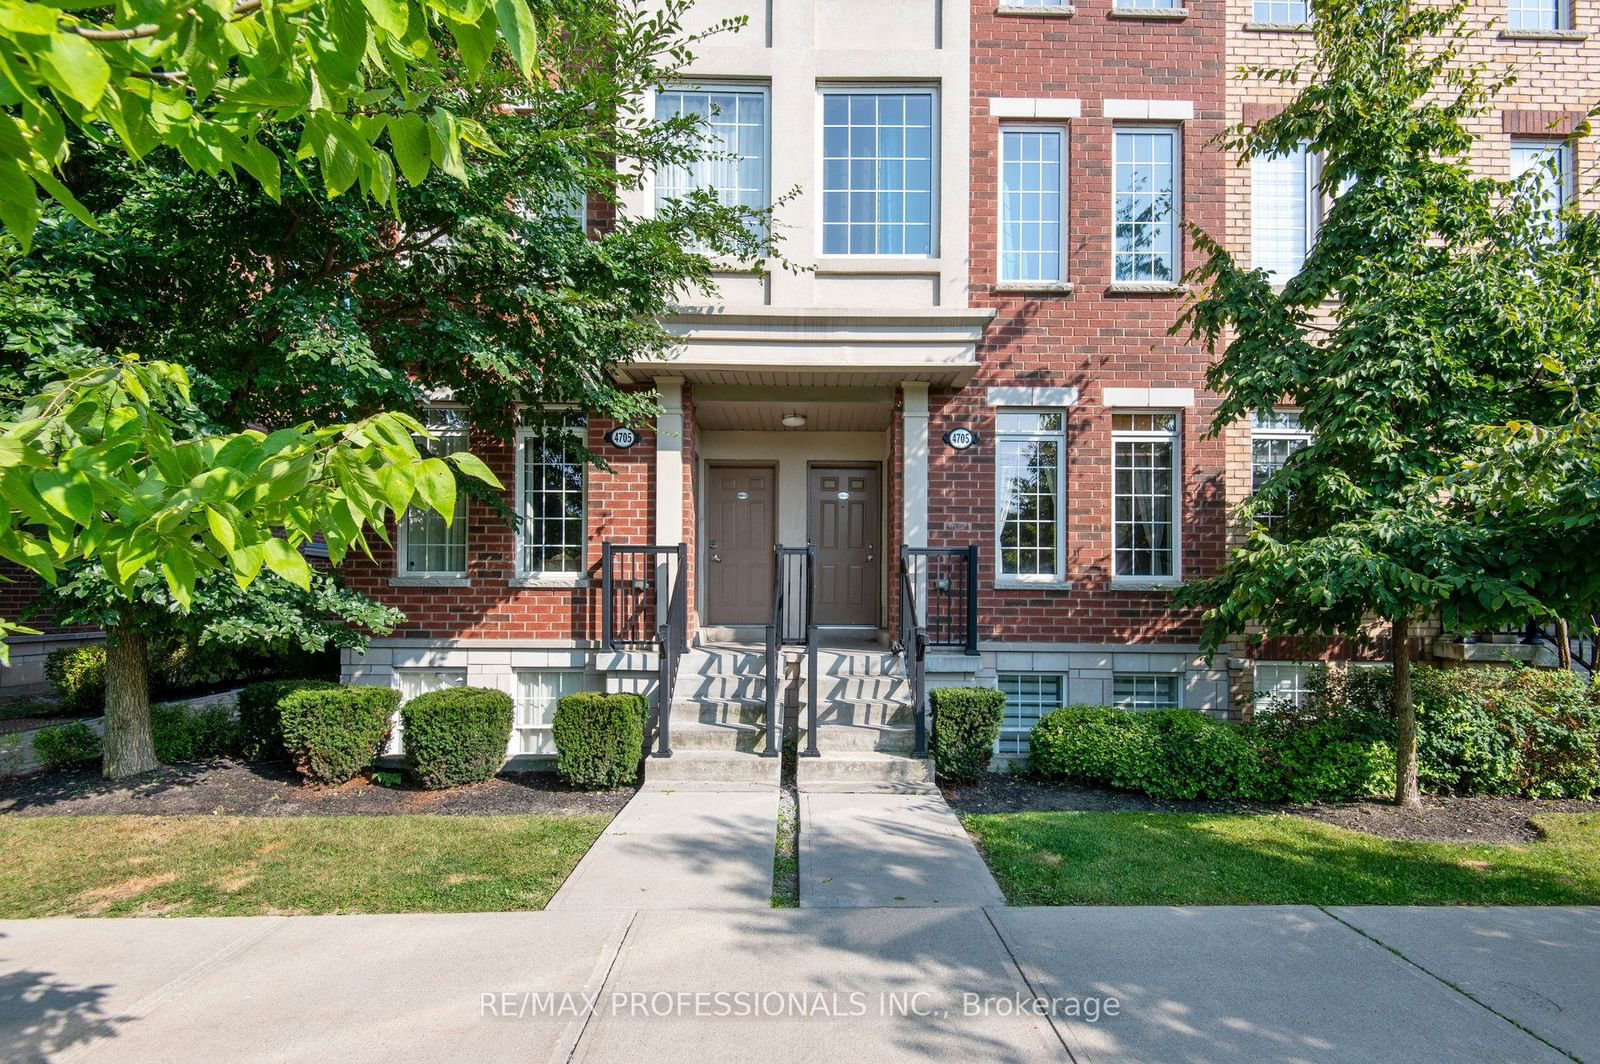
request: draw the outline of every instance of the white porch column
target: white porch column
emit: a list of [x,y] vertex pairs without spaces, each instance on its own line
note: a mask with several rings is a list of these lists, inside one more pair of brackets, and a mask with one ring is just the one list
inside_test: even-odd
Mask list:
[[660,409],[656,422],[656,496],[653,501],[655,509],[655,544],[669,546],[683,542],[683,476],[684,442],[683,383],[680,378],[657,378],[655,382]]
[[926,546],[928,541],[929,386],[927,382],[906,381],[902,383],[903,417],[902,517],[903,521],[902,538],[905,545],[916,547]]

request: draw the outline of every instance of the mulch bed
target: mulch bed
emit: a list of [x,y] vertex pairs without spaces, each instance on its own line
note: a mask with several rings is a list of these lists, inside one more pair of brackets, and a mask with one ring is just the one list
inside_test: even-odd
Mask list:
[[1252,802],[1158,801],[1139,794],[1040,782],[1016,774],[989,774],[973,785],[942,785],[944,796],[958,813],[1052,812],[1057,811],[1111,812],[1211,813],[1242,815],[1293,815],[1393,839],[1464,842],[1511,843],[1532,841],[1540,836],[1528,819],[1535,814],[1554,812],[1600,812],[1600,803],[1575,800],[1535,800],[1483,797],[1425,797],[1421,810],[1407,810],[1379,801],[1291,805]]
[[606,792],[580,791],[566,787],[551,773],[504,774],[482,783],[438,791],[378,785],[363,777],[337,787],[307,787],[287,764],[246,763],[223,759],[210,762],[169,766],[129,781],[107,781],[94,769],[64,771],[0,781],[0,815],[35,816],[84,815],[169,815],[298,816],[419,814],[464,815],[616,813],[634,795],[632,787]]

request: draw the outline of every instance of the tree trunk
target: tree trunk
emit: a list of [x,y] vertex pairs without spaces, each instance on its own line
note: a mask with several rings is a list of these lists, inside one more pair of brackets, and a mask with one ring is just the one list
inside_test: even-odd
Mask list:
[[1397,618],[1392,623],[1393,697],[1397,723],[1396,754],[1396,805],[1409,808],[1418,808],[1421,804],[1416,762],[1416,719],[1411,680],[1409,638],[1409,618]]
[[151,728],[146,639],[137,627],[118,625],[108,630],[106,669],[106,705],[103,753],[103,775],[107,778],[122,778],[154,770],[160,764],[155,755]]
[[1571,670],[1573,664],[1570,639],[1570,627],[1568,621],[1563,618],[1556,618],[1554,623],[1555,637],[1557,644],[1558,667],[1564,670]]

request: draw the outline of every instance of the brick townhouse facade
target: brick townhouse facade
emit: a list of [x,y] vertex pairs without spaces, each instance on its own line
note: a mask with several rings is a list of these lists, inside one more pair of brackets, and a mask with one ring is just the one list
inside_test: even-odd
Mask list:
[[[795,189],[777,213],[788,257],[807,268],[721,272],[717,290],[664,322],[680,343],[668,359],[617,367],[620,382],[655,394],[661,411],[652,424],[617,426],[575,411],[547,411],[511,444],[473,434],[443,402],[431,412],[445,446],[471,446],[501,478],[523,523],[513,530],[489,506],[465,503],[453,529],[432,517],[407,518],[390,549],[344,568],[350,585],[407,613],[403,629],[344,659],[345,678],[415,693],[440,685],[498,686],[518,699],[513,759],[551,755],[550,716],[559,695],[583,689],[655,692],[662,679],[662,623],[683,671],[660,705],[689,700],[675,743],[751,753],[772,714],[741,717],[740,700],[785,705],[834,691],[809,739],[849,721],[846,693],[905,701],[910,667],[887,653],[921,622],[929,636],[925,683],[1001,687],[1009,698],[999,757],[1025,754],[1028,728],[1042,711],[1071,702],[1180,707],[1239,716],[1262,689],[1293,696],[1320,662],[1344,652],[1283,643],[1202,656],[1197,616],[1170,608],[1172,587],[1220,565],[1230,538],[1228,512],[1301,438],[1293,410],[1270,411],[1213,439],[1203,350],[1167,332],[1182,308],[1181,274],[1195,262],[1184,223],[1221,235],[1245,261],[1292,272],[1316,231],[1315,161],[1303,156],[1242,166],[1211,141],[1228,124],[1269,115],[1291,89],[1230,77],[1244,63],[1291,63],[1310,44],[1301,0],[1081,0],[808,0],[790,3],[700,0],[690,15],[699,26],[746,15],[743,31],[707,41],[683,79],[646,102],[662,114],[701,113],[734,158],[658,175],[616,209],[648,213],[658,198],[709,185],[727,200],[761,207]],[[1487,168],[1524,167],[1577,120],[1600,66],[1584,31],[1600,17],[1600,0],[1514,0],[1482,42],[1488,58],[1516,61],[1523,75],[1483,133]],[[840,747],[896,751],[910,720],[890,705],[871,738],[839,732]],[[809,620],[836,653],[813,685],[799,659]],[[606,465],[586,468],[572,456],[577,433]],[[781,597],[786,629],[768,636]],[[774,671],[761,643],[782,642]],[[702,734],[712,724],[755,733]]]

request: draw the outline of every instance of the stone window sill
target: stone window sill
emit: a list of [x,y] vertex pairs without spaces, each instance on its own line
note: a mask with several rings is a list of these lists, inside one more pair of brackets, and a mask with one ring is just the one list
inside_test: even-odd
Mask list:
[[1283,23],[1261,22],[1247,22],[1242,29],[1249,32],[1293,34],[1310,34],[1312,29],[1309,23]]
[[993,286],[993,291],[998,294],[1070,294],[1074,289],[1074,283],[1065,281],[1053,282],[1032,282],[1004,281]]
[[1580,42],[1586,40],[1589,35],[1586,31],[1569,29],[1549,30],[1527,30],[1503,29],[1498,34],[1499,38],[1507,40]]
[[1075,14],[1076,8],[1071,4],[1032,5],[1010,4],[1002,2],[995,8],[995,14],[1002,16],[1023,16],[1069,18]]
[[1112,283],[1105,288],[1108,295],[1138,295],[1171,296],[1186,294],[1189,290],[1187,285],[1164,282],[1137,282],[1121,281]]
[[411,574],[391,576],[388,584],[395,587],[436,588],[463,588],[472,586],[470,578],[464,575],[446,574]]
[[1113,7],[1107,12],[1107,17],[1114,19],[1171,21],[1180,21],[1189,18],[1189,10],[1185,7],[1163,8],[1128,7]]
[[509,581],[509,586],[514,588],[535,589],[558,589],[569,590],[593,586],[593,581],[583,574],[551,574],[545,575],[529,574],[515,577]]
[[1181,578],[1135,578],[1113,577],[1110,583],[1110,590],[1114,592],[1131,591],[1156,592],[1168,592],[1177,590],[1182,584]]
[[1000,578],[993,581],[992,589],[998,591],[1017,591],[1021,590],[1036,591],[1071,591],[1074,584],[1068,580],[1057,579],[1041,580],[1028,580]]

